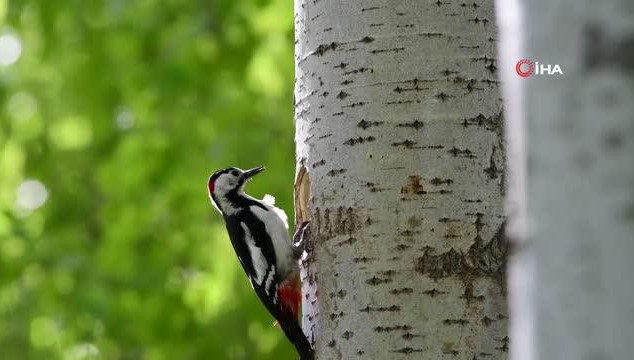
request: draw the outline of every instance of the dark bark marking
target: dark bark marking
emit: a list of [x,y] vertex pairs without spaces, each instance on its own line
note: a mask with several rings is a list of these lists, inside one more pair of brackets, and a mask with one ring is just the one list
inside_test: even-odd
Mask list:
[[447,93],[441,92],[434,96],[435,97],[439,99],[439,100],[443,102],[449,98],[452,98],[456,96],[445,94]]
[[487,327],[491,325],[492,323],[498,321],[487,316],[483,316],[481,320],[482,324],[486,326]]
[[405,287],[407,288],[402,288],[392,289],[390,292],[391,294],[396,295],[407,294],[411,294],[413,293],[413,289],[411,288],[409,288]]
[[444,184],[449,185],[453,183],[454,181],[451,179],[443,179],[436,177],[430,180],[430,184],[435,185],[440,185]]
[[333,42],[329,44],[322,44],[318,46],[314,53],[318,55],[318,56],[322,56],[327,52],[331,50],[335,50],[340,44],[336,42]]
[[437,290],[436,288],[431,288],[433,289],[423,291],[423,295],[427,295],[433,298],[440,295],[444,295],[448,293],[449,292],[441,291]]
[[391,146],[398,147],[402,146],[408,149],[410,149],[421,148],[413,146],[417,144],[417,142],[409,140],[410,139],[406,139],[400,142],[395,142],[391,144]]
[[363,102],[355,102],[357,103],[353,103],[346,105],[342,106],[342,108],[351,108],[363,106],[367,103]]
[[372,136],[368,136],[370,137],[361,137],[348,139],[344,144],[347,145],[354,146],[354,145],[366,142],[371,142],[375,140],[376,140],[376,138]]
[[484,56],[472,58],[472,62],[477,62],[481,61],[485,63],[485,68],[489,70],[492,74],[496,72],[497,68],[495,64],[495,59],[491,58],[488,58],[486,55]]
[[341,311],[342,312],[336,313],[331,313],[329,316],[330,320],[333,321],[338,318],[344,317],[345,313]]
[[345,290],[341,289],[339,291],[335,292],[331,292],[329,295],[329,296],[331,299],[337,297],[341,299],[345,298],[347,294],[347,293]]
[[482,19],[476,16],[477,17],[467,20],[476,24],[483,23],[484,26],[486,26],[489,21],[488,19],[484,18],[482,18]]
[[479,235],[484,225],[484,223],[482,220],[482,219],[484,216],[484,214],[483,214],[479,212],[475,213],[476,218],[474,222],[474,225],[476,229],[476,234]]
[[498,340],[499,341],[501,342],[501,346],[500,347],[496,347],[496,349],[502,352],[508,352],[509,346],[509,338],[510,337],[506,336],[505,337]]
[[342,100],[349,96],[349,94],[344,91],[341,91],[336,97],[341,100]]
[[483,302],[486,298],[482,295],[474,295],[474,288],[472,282],[466,282],[464,285],[464,291],[462,295],[458,298],[465,299],[468,305],[475,301],[478,302]]
[[454,146],[448,152],[454,156],[455,157],[459,157],[457,156],[468,158],[476,158],[476,157],[471,150],[464,148],[466,149],[460,149]]
[[363,119],[356,125],[359,127],[365,130],[370,127],[374,126],[378,126],[383,124],[385,122],[379,121],[367,121],[364,119]]
[[332,177],[343,174],[344,173],[348,170],[345,169],[333,169],[326,173],[326,175]]
[[397,53],[401,51],[403,51],[406,49],[403,47],[396,47],[398,48],[382,49],[378,49],[372,50],[369,52],[373,54],[389,52],[393,52]]
[[430,191],[427,193],[432,194],[442,194],[440,195],[452,194],[453,192],[452,190],[448,190],[442,189],[438,191]]
[[373,329],[373,331],[378,333],[387,332],[398,331],[396,330],[410,331],[411,327],[407,325],[396,325],[394,326],[378,326]]
[[360,68],[351,70],[343,73],[343,75],[347,75],[361,73],[368,71],[371,73],[373,73],[373,69],[371,68],[362,67]]
[[448,325],[457,325],[464,326],[470,323],[468,320],[464,319],[444,319],[443,322],[443,324]]
[[418,36],[429,37],[445,37],[449,39],[453,39],[453,36],[452,36],[448,34],[436,32],[426,32],[417,34]]
[[316,168],[325,164],[326,163],[324,159],[321,160],[312,164],[312,167],[315,168]]
[[424,123],[418,120],[416,120],[412,122],[401,123],[397,124],[396,127],[400,127],[411,128],[418,130],[424,126]]
[[496,59],[490,58],[485,55],[486,56],[483,56],[472,58],[472,61],[482,61],[486,63],[491,62],[492,62]]
[[392,101],[384,103],[386,105],[395,105],[406,104],[410,104],[415,102],[417,103],[421,103],[421,100],[400,100],[398,101]]
[[390,278],[379,278],[375,276],[374,276],[371,278],[366,280],[365,282],[370,285],[375,286],[381,284],[387,283],[391,283],[393,280]]
[[415,228],[419,227],[422,223],[421,219],[416,218],[418,217],[412,216],[409,219],[408,217],[407,223],[410,228]]
[[411,246],[404,244],[400,244],[396,246],[393,248],[397,251],[403,251],[409,249]]
[[409,176],[409,184],[401,188],[401,193],[404,194],[410,193],[419,194],[426,194],[426,190],[425,192],[421,183],[422,178],[421,177],[416,175],[411,175],[413,176]]
[[427,247],[423,250],[424,254],[416,260],[415,267],[416,271],[434,280],[454,276],[461,278],[467,286],[474,277],[486,276],[494,279],[499,284],[503,286],[504,275],[506,260],[506,256],[508,252],[508,243],[504,236],[505,223],[502,223],[491,240],[485,243],[478,233],[472,244],[465,254],[454,249],[453,248],[441,254],[436,254],[434,249]]
[[354,333],[355,332],[349,331],[347,331],[343,333],[341,337],[347,340],[348,340],[353,337]]
[[396,305],[380,307],[372,307],[368,304],[365,308],[361,309],[360,308],[360,312],[368,312],[366,313],[375,312],[398,312],[401,310],[400,306]]
[[444,149],[444,146],[442,145],[428,145],[424,146],[421,146],[422,149]]
[[392,90],[395,92],[398,93],[413,91],[416,92],[432,89],[428,87],[420,87],[417,85],[413,86],[415,87],[409,88],[405,88],[398,86]]
[[477,116],[469,118],[464,118],[461,125],[465,127],[472,126],[476,126],[483,127],[487,130],[497,132],[495,133],[501,134],[502,121],[502,113],[501,111],[489,117],[479,114]]
[[416,337],[421,337],[421,335],[416,335],[409,332],[407,333],[402,335],[402,338],[409,341]]
[[[334,215],[330,208],[323,209],[316,207],[314,213],[315,216],[311,225],[311,228],[316,230],[315,236],[317,236],[322,240],[331,238],[335,235],[349,235],[359,228],[360,223],[354,209],[350,207],[346,208],[342,207],[337,208]],[[337,245],[350,244],[358,241],[352,237],[350,237]]]
[[479,199],[465,199],[461,201],[464,201],[462,202],[469,203],[480,203],[483,201]]

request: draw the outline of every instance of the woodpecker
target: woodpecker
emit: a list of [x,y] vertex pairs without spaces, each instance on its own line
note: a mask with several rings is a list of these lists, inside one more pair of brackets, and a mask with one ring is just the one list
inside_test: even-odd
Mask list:
[[[312,349],[298,322],[298,310],[301,303],[301,289],[298,262],[301,247],[292,243],[288,231],[287,217],[284,211],[274,206],[274,198],[268,194],[261,201],[244,193],[244,186],[251,178],[264,170],[263,165],[248,170],[244,170],[234,167],[218,170],[211,175],[208,181],[208,190],[211,202],[222,215],[234,250],[256,294],[283,330],[286,336],[296,348],[301,360],[310,360],[314,357]],[[301,237],[306,228],[307,223],[303,223],[294,238]]]

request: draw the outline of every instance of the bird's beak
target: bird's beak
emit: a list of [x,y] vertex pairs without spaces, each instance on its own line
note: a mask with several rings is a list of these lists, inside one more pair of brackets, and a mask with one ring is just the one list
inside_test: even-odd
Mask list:
[[243,174],[243,178],[245,181],[256,175],[264,170],[266,168],[263,166],[259,166],[245,171]]

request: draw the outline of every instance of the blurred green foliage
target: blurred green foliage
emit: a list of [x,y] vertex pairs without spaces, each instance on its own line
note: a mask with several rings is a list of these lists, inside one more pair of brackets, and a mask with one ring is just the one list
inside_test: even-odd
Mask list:
[[234,255],[219,216],[210,205],[206,191],[207,177],[216,168],[236,165],[243,168],[264,164],[269,169],[249,185],[249,192],[259,197],[270,191],[285,210],[292,211],[292,181],[294,170],[292,107],[293,59],[293,2],[288,0],[94,0],[88,1],[0,0],[0,360],[46,359],[291,359],[294,352],[253,294]]

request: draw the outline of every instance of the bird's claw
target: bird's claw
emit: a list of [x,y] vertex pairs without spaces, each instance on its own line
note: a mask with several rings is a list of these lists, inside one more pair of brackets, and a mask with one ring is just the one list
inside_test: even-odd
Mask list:
[[308,240],[306,239],[310,238],[310,221],[304,221],[297,227],[293,237],[293,245],[295,257],[298,259],[301,258],[302,254],[306,249]]

